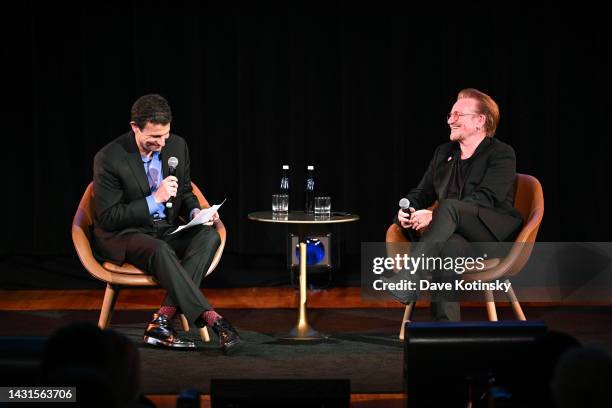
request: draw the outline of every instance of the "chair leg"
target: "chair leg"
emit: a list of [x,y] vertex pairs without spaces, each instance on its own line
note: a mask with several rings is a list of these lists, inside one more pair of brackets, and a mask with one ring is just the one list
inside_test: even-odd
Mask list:
[[119,286],[113,285],[107,283],[102,306],[99,318],[98,326],[102,329],[106,329],[109,325],[111,320],[115,305],[119,292]]
[[[190,330],[189,323],[187,319],[184,314],[179,314],[179,317],[183,331],[187,332]],[[199,329],[200,338],[205,342],[210,342],[210,339],[207,327],[203,327]]]
[[185,314],[179,314],[179,318],[181,323],[182,329],[183,331],[188,332],[190,328],[189,329],[189,324],[187,318],[183,315]]
[[[206,342],[210,342],[210,339],[207,327],[203,327],[199,329],[199,333],[202,340],[202,341]],[[179,314],[179,317],[183,331],[188,332],[190,328],[189,325],[187,318],[183,314]]]
[[201,338],[203,342],[210,342],[210,339],[207,327],[203,327],[199,329],[199,333]]
[[415,302],[410,302],[405,308],[403,317],[400,329],[399,338],[400,340],[404,340],[405,328],[405,323],[410,321],[411,319],[414,308]]
[[494,298],[493,295],[492,290],[486,290],[484,291],[487,313],[489,321],[498,321]]
[[507,279],[504,281],[509,284],[510,284],[507,294],[514,312],[517,318],[522,321],[526,321],[526,318],[524,313],[517,298],[509,280]]

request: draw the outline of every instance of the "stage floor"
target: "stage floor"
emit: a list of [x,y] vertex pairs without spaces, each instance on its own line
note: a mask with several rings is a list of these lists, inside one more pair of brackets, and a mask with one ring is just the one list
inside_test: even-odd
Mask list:
[[[142,364],[142,391],[149,395],[165,394],[174,395],[187,388],[196,388],[208,394],[210,378],[350,378],[352,394],[387,395],[393,403],[400,403],[403,390],[402,368],[403,344],[397,337],[403,310],[399,304],[365,304],[348,289],[333,289],[313,294],[309,312],[310,323],[318,330],[330,335],[328,340],[311,344],[278,341],[278,335],[289,330],[296,322],[296,294],[289,288],[279,290],[254,288],[250,291],[243,289],[234,291],[226,289],[208,296],[214,302],[221,303],[217,310],[236,326],[245,340],[245,348],[236,355],[228,357],[221,355],[215,335],[207,345],[197,340],[198,351],[176,351],[153,348],[140,344],[144,327],[163,292],[155,290],[126,290],[120,297],[111,326],[139,344]],[[103,291],[3,291],[0,303],[0,336],[47,336],[58,328],[71,322],[82,321],[97,322]],[[543,320],[550,329],[571,334],[585,345],[599,346],[612,351],[612,307],[587,305],[531,305],[524,308],[529,320]],[[462,308],[463,321],[486,320],[484,305],[472,304]],[[419,304],[413,316],[413,321],[429,321],[429,311],[426,304]],[[510,307],[499,307],[499,319],[514,319]],[[196,332],[186,334],[197,341]],[[250,302],[254,307],[243,307]]]

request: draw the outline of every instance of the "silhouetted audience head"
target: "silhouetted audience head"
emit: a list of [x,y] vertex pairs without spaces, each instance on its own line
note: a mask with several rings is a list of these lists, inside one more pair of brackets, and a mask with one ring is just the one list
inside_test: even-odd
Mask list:
[[126,336],[112,330],[102,330],[92,323],[73,323],[58,330],[49,337],[45,349],[41,366],[42,383],[48,385],[78,386],[77,393],[77,404],[83,406],[115,406],[120,407],[133,406],[139,395],[140,363],[138,349]]
[[551,330],[534,341],[530,359],[531,364],[525,372],[525,388],[521,390],[522,398],[530,402],[529,406],[538,407],[548,407],[552,406],[552,397],[550,393],[549,385],[555,368],[561,356],[568,350],[581,347],[580,342],[574,337],[568,334],[562,332]]
[[[68,402],[60,404],[62,406],[101,408],[114,407],[119,408],[123,406],[119,402],[113,389],[113,385],[107,376],[95,368],[76,365],[57,366],[51,374],[44,385],[49,385],[75,388],[76,402]],[[50,405],[56,405],[59,403],[54,403]]]
[[544,380],[548,383],[552,377],[554,369],[562,355],[568,350],[581,347],[581,343],[574,337],[569,334],[557,331],[551,330],[535,341],[535,356],[539,361],[540,373],[545,377]]
[[554,403],[557,408],[579,407],[584,408],[611,406],[612,400],[610,392],[612,385],[612,355],[605,350],[592,347],[583,347],[569,350],[563,355],[557,365],[550,385]]

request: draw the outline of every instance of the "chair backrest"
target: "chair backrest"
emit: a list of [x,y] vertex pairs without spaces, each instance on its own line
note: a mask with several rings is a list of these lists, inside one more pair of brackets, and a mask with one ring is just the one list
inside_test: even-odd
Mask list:
[[[91,275],[100,280],[109,283],[150,286],[157,284],[151,275],[132,275],[128,276],[112,272],[104,268],[95,258],[91,246],[91,234],[93,223],[93,196],[94,198],[93,181],[87,187],[80,201],[72,223],[72,239],[78,256],[81,262]],[[222,224],[217,230],[221,239],[221,243],[205,276],[211,273],[219,263],[223,252],[226,240],[226,232],[225,228]],[[203,195],[200,189],[192,182],[192,189],[202,208],[206,208],[211,207]]]
[[93,183],[89,183],[80,201],[72,223],[72,239],[78,256],[85,269],[94,277],[104,282],[110,283],[114,282],[113,273],[103,268],[95,258],[91,246],[91,231],[93,223]]
[[520,173],[516,175],[515,194],[515,206],[521,214],[523,218],[523,228],[516,240],[518,242],[534,242],[542,220],[544,211],[544,203],[543,190],[541,184],[535,177]]
[[87,187],[79,203],[77,211],[73,220],[73,226],[77,225],[84,230],[86,234],[89,239],[91,238],[91,228],[93,224],[93,210],[92,206],[93,190],[93,183],[90,183]]
[[[219,263],[224,250],[224,248],[226,241],[226,231],[225,227],[221,222],[221,225],[217,227],[217,231],[220,237],[221,242],[205,275],[208,276],[216,267]],[[192,182],[192,190],[195,195],[198,199],[199,203],[202,208],[209,208],[210,205],[196,184]]]
[[533,249],[537,234],[543,217],[544,209],[543,189],[539,181],[534,177],[529,175],[517,173],[515,185],[515,206],[521,214],[523,218],[523,226],[509,252],[496,267],[480,272],[463,275],[467,278],[472,279],[481,279],[486,281],[515,276],[520,272],[528,261]]

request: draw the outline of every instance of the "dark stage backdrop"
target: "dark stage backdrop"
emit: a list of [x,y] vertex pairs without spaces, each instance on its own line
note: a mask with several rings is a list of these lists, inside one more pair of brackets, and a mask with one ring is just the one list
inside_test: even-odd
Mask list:
[[292,166],[292,209],[302,209],[305,166],[315,165],[317,191],[331,195],[333,209],[358,213],[362,220],[341,229],[345,269],[357,274],[360,242],[382,241],[400,197],[419,181],[436,146],[449,138],[445,117],[461,88],[474,87],[492,95],[501,107],[501,122],[497,137],[516,148],[518,171],[536,176],[543,184],[546,208],[539,241],[606,241],[611,239],[608,195],[610,156],[610,32],[606,10],[580,3],[525,7],[517,2],[418,6],[402,12],[381,2],[356,11],[353,2],[327,2],[324,7],[311,5],[253,6],[219,6],[216,1],[179,4],[125,1],[120,6],[98,1],[74,3],[25,1],[3,17],[3,60],[5,92],[3,206],[2,283],[6,286],[58,286],[90,282],[74,255],[69,228],[78,202],[92,175],[92,158],[98,149],[128,129],[130,105],[144,93],[160,93],[170,101],[174,115],[172,131],[186,138],[190,146],[193,178],[213,204],[229,198],[220,213],[228,229],[228,241],[222,269],[235,269],[240,274],[216,278],[221,285],[266,284],[276,280],[258,270],[272,270],[286,280],[284,230],[247,221],[248,212],[270,208],[270,195],[277,191],[282,163]]

